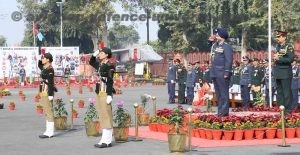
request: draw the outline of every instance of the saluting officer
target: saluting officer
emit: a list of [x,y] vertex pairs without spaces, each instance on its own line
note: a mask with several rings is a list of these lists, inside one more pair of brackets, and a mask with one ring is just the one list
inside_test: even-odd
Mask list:
[[210,77],[211,77],[213,82],[217,100],[218,106],[218,116],[228,116],[229,114],[229,90],[230,78],[232,74],[233,52],[233,50],[231,46],[224,41],[229,37],[229,36],[227,31],[223,28],[218,28],[215,30],[217,42],[212,45],[211,52],[211,63],[212,65],[210,73]]
[[176,67],[173,63],[173,59],[171,58],[169,58],[168,62],[169,66],[168,64],[167,80],[168,89],[169,101],[168,103],[171,104],[175,103],[175,92],[176,76]]
[[38,61],[38,66],[41,71],[40,78],[40,85],[39,90],[41,98],[41,103],[43,107],[44,113],[45,111],[46,121],[46,130],[43,134],[38,137],[40,138],[49,138],[53,137],[54,133],[54,122],[53,105],[53,101],[54,91],[56,91],[56,89],[54,85],[54,70],[51,64],[53,60],[53,56],[49,53],[45,53],[44,55],[43,53],[41,60]]
[[294,58],[292,65],[292,71],[293,75],[291,84],[293,99],[292,104],[293,102],[292,109],[294,109],[296,110],[298,103],[298,92],[299,72],[300,74],[299,66],[298,66],[296,61]]
[[[109,62],[109,58],[112,56],[111,49],[106,47],[103,47],[103,48],[94,52],[89,62],[90,65],[97,70],[99,78],[96,84],[96,88],[95,91],[97,95],[96,100],[95,107],[97,111],[99,117],[99,121],[101,125],[102,129],[102,136],[100,142],[94,145],[95,147],[99,148],[103,148],[112,147],[112,143],[113,125],[112,104],[111,106],[112,101],[113,91],[113,76],[115,69],[114,65]],[[96,60],[97,57],[99,61]]]
[[261,90],[262,80],[264,75],[262,71],[260,66],[258,64],[259,60],[257,58],[253,58],[253,63],[252,61],[253,67],[253,71],[251,75],[251,86],[253,101],[255,104],[258,100],[258,93],[262,91]]
[[243,105],[243,107],[250,107],[250,98],[251,80],[252,77],[251,77],[253,70],[253,68],[251,64],[250,65],[250,61],[249,57],[245,56],[243,58],[243,65],[241,66],[240,75],[240,79],[241,97]]
[[274,69],[274,75],[276,80],[277,90],[277,99],[278,105],[282,105],[285,106],[285,112],[290,114],[293,107],[292,99],[293,100],[291,87],[292,77],[293,77],[292,68],[291,64],[294,58],[294,51],[293,46],[286,41],[287,39],[287,32],[276,30],[276,39],[277,43],[276,52],[274,55],[275,64]]

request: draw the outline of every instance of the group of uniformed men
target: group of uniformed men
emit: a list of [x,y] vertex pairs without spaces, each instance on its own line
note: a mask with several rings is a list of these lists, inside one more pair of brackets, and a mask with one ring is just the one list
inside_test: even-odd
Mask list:
[[[251,93],[254,104],[258,102],[262,98],[264,99],[263,103],[270,104],[269,97],[269,74],[268,59],[260,60],[256,58],[251,59],[247,56],[242,57],[242,65],[238,60],[233,63],[232,48],[224,40],[228,38],[228,34],[226,30],[220,28],[216,30],[216,34],[220,41],[216,41],[212,44],[211,57],[211,63],[207,62],[201,67],[199,61],[194,63],[195,64],[189,63],[186,68],[179,59],[169,59],[169,63],[167,77],[169,100],[170,104],[175,103],[175,84],[178,83],[178,104],[192,104],[194,97],[194,88],[199,88],[202,82],[212,83],[218,104],[218,115],[225,116],[229,114],[229,91],[239,93],[244,107],[251,107],[251,98],[250,100]],[[289,113],[293,110],[298,109],[298,91],[300,87],[300,79],[299,70],[300,62],[294,56],[293,47],[286,42],[287,38],[287,32],[276,30],[276,34],[275,38],[277,42],[276,51],[272,59],[271,81],[272,103],[275,101],[275,93],[278,105],[285,105],[285,112]]]

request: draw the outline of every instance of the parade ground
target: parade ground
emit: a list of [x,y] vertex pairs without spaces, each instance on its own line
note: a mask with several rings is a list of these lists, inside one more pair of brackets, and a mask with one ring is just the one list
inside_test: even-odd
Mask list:
[[[55,94],[55,98],[62,98],[70,114],[70,99],[74,99],[74,108],[78,111],[79,115],[74,121],[74,126],[65,131],[55,131],[55,137],[48,139],[41,139],[37,136],[44,132],[45,128],[45,120],[44,115],[39,115],[36,111],[36,104],[33,97],[37,94],[37,88],[9,88],[12,95],[1,98],[0,102],[5,104],[4,109],[0,109],[0,154],[3,155],[67,155],[98,155],[102,154],[113,155],[156,155],[179,154],[202,155],[240,155],[244,154],[251,155],[300,155],[300,149],[300,141],[298,137],[291,144],[287,138],[287,143],[291,147],[279,147],[281,140],[275,138],[271,144],[266,140],[252,140],[253,142],[245,141],[243,145],[234,145],[234,141],[232,141],[233,145],[224,147],[225,146],[213,145],[207,148],[207,145],[193,146],[192,151],[188,151],[184,153],[170,153],[168,147],[168,142],[154,138],[141,138],[143,141],[131,141],[124,143],[117,143],[113,142],[113,147],[100,149],[93,146],[100,141],[100,137],[87,137],[83,119],[87,106],[89,97],[95,97],[95,93],[88,91],[87,87],[83,87],[83,94],[79,94],[78,87],[74,85],[71,89],[71,95],[66,95],[66,87],[58,87],[58,93]],[[154,86],[147,84],[148,85],[137,87],[132,87],[122,88],[123,93],[113,97],[113,111],[116,107],[115,102],[124,100],[126,109],[134,116],[134,109],[133,104],[141,101],[140,96],[146,93],[157,98],[157,109],[176,107],[176,104],[167,104],[168,101],[167,86]],[[16,104],[16,109],[13,111],[8,110],[8,103],[13,100]],[[153,111],[152,100],[147,105],[146,111],[152,115]],[[84,108],[78,108],[77,103],[79,99],[83,99],[86,103]],[[18,94],[21,89],[26,96],[26,100],[22,101]],[[210,140],[211,144],[218,144],[225,143],[225,140]],[[131,135],[133,135],[134,125],[130,130]],[[145,127],[141,127],[141,134],[147,134],[142,132]],[[182,105],[186,109],[190,105]],[[70,120],[68,117],[68,123],[70,126]],[[204,110],[205,106],[200,108]],[[237,144],[242,142],[236,141]],[[158,135],[163,133],[157,133]]]

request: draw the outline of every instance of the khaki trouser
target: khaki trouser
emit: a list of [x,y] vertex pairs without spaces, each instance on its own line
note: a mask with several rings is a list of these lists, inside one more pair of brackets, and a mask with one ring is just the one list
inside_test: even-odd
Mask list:
[[52,104],[53,101],[49,101],[48,96],[49,95],[41,95],[41,104],[42,104],[46,119],[49,122],[54,122],[53,106],[53,102]]
[[106,98],[107,100],[107,96],[106,92],[100,92],[99,95],[96,96],[96,100],[95,107],[98,114],[99,118],[100,125],[102,129],[108,129],[113,128],[113,123],[112,108],[111,104],[107,104]]

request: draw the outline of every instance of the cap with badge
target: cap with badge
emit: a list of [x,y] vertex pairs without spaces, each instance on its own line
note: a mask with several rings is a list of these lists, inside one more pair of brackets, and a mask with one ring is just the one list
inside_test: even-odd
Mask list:
[[242,57],[243,61],[250,61],[250,60],[248,56],[244,56]]
[[258,61],[260,60],[257,58],[253,58],[252,60],[253,62]]
[[278,38],[282,36],[285,37],[287,36],[287,32],[279,30],[275,30],[276,39],[277,38]]

